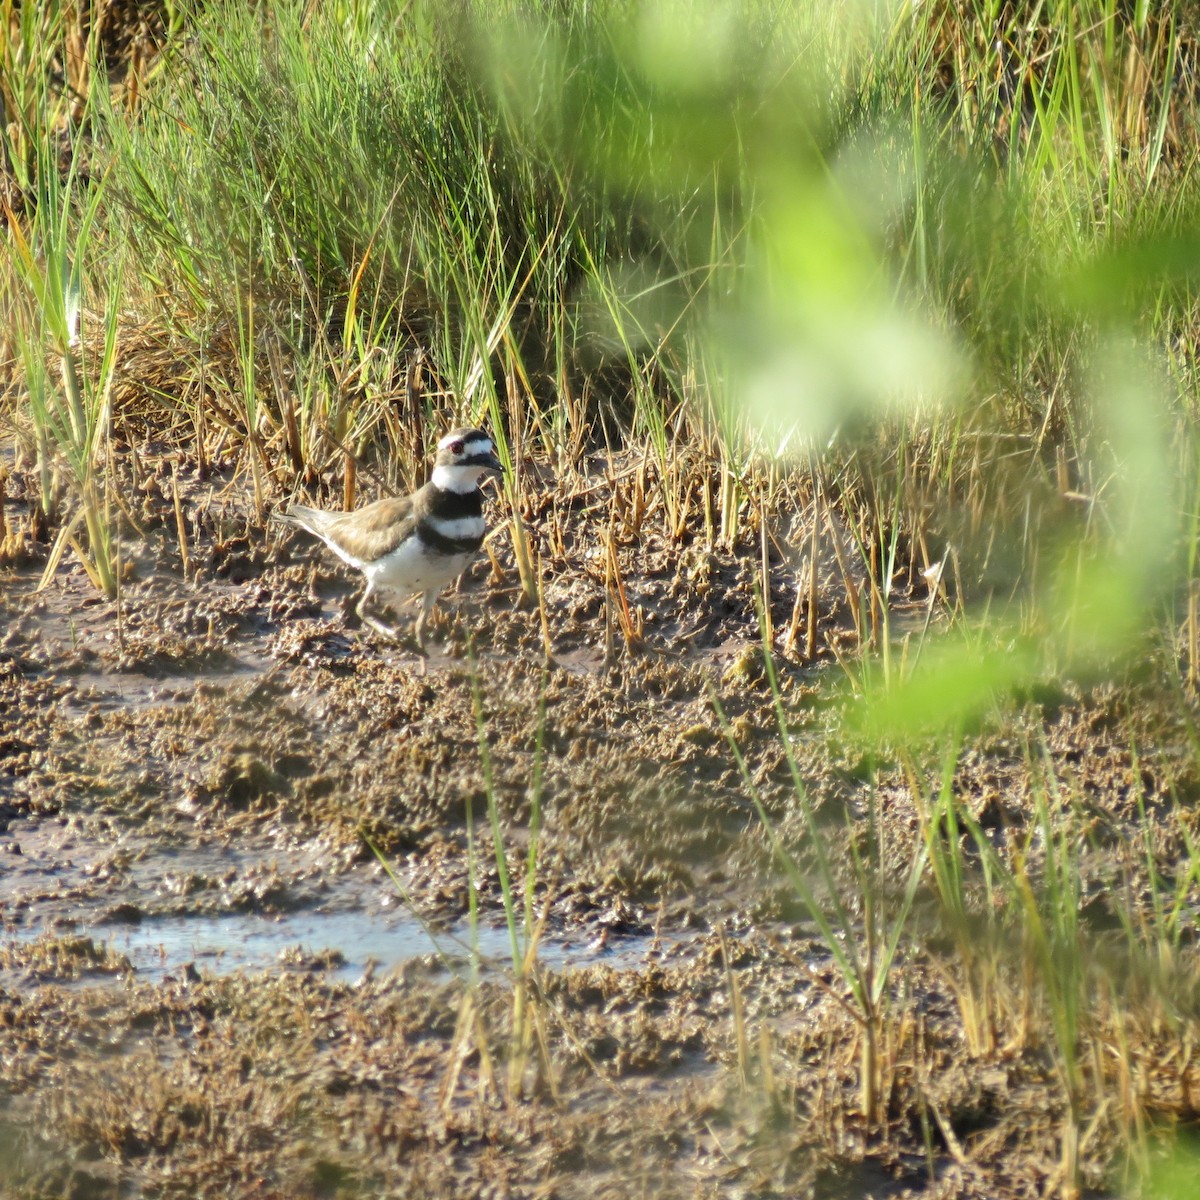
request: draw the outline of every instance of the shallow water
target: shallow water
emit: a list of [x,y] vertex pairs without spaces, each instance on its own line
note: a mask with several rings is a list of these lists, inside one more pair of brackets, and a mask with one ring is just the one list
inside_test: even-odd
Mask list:
[[[421,959],[448,972],[466,975],[475,956],[484,972],[512,967],[512,943],[506,925],[480,922],[473,933],[467,921],[435,928],[403,906],[391,881],[375,866],[364,865],[337,872],[325,870],[319,853],[301,847],[293,851],[214,842],[176,847],[128,833],[106,846],[59,819],[14,821],[0,838],[0,942],[31,943],[42,937],[86,937],[127,959],[139,978],[157,981],[191,964],[198,971],[215,973],[267,969],[318,969],[347,980]],[[623,966],[639,963],[652,948],[652,937],[622,935],[611,940],[548,933],[540,942],[537,955],[543,964],[558,968],[601,961]]]
[[[332,977],[354,982],[374,970],[386,971],[421,958],[459,975],[469,974],[473,946],[484,972],[511,969],[511,940],[506,927],[479,925],[474,935],[465,924],[450,930],[431,930],[408,912],[381,913],[361,911],[299,912],[277,915],[247,913],[161,917],[135,925],[115,924],[77,925],[72,932],[105,944],[110,951],[126,958],[141,980],[158,981],[191,964],[197,972],[218,974],[276,968],[323,969]],[[600,961],[623,966],[641,961],[652,948],[650,936],[625,937],[602,948],[579,940],[545,937],[539,945],[538,961],[553,968]],[[4,937],[13,941],[32,941],[43,934],[43,930],[12,930]]]

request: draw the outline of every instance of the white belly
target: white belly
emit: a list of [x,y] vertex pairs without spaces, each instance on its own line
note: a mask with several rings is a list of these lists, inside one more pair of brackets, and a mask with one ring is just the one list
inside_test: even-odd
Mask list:
[[459,576],[474,557],[472,553],[448,555],[427,554],[416,539],[411,539],[396,550],[377,562],[363,568],[368,580],[375,590],[405,595],[440,590]]

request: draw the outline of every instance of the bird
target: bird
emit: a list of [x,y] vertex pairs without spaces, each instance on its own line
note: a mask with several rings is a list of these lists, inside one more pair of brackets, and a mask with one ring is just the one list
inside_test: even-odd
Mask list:
[[455,428],[440,439],[429,481],[411,495],[382,499],[353,511],[324,511],[297,504],[273,515],[279,523],[304,530],[322,541],[346,563],[364,574],[366,587],[354,610],[363,622],[388,638],[399,639],[399,632],[364,610],[379,593],[402,595],[423,593],[423,602],[414,627],[416,646],[424,654],[424,627],[442,589],[459,576],[482,546],[486,529],[480,480],[485,476],[503,477],[504,469],[489,434],[477,428]]

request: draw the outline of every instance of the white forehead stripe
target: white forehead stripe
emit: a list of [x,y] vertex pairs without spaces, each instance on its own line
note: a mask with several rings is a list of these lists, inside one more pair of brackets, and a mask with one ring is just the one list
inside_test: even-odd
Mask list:
[[471,454],[481,452],[490,452],[494,449],[491,439],[484,435],[477,434],[473,437],[465,438],[460,434],[452,434],[444,435],[437,445],[439,450],[448,449],[455,441],[462,441],[464,453]]
[[478,432],[471,435],[460,432],[453,432],[443,436],[437,445],[439,449],[446,448],[456,441],[462,441],[467,445],[474,445],[482,441],[490,443],[490,439],[485,434]]

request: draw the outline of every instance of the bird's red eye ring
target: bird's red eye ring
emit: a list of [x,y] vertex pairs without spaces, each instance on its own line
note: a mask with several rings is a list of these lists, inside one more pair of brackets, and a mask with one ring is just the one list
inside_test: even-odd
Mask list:
[[450,449],[453,454],[458,455],[462,453],[464,448],[464,444],[462,440],[456,440],[450,444]]

